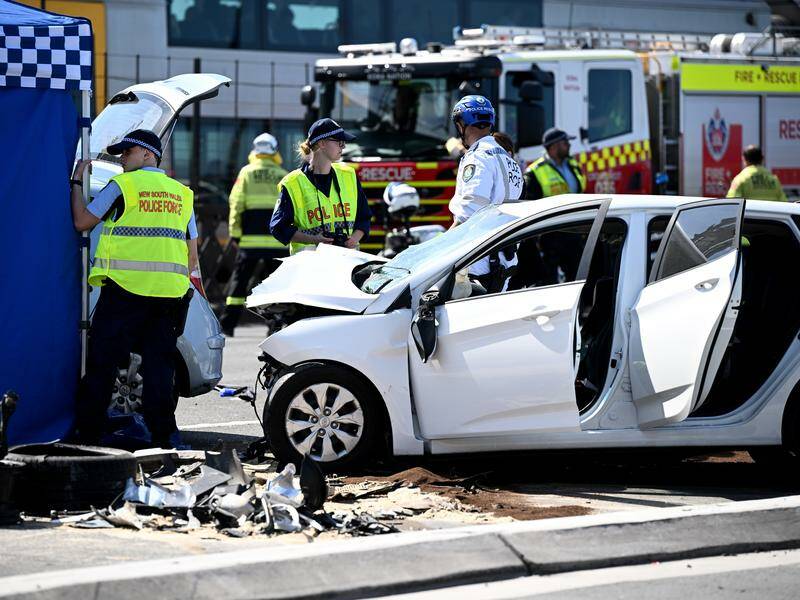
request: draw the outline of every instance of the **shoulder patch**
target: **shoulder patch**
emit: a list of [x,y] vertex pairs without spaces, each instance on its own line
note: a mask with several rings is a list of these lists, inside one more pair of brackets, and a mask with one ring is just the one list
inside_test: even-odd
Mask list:
[[474,175],[476,168],[474,164],[470,164],[465,166],[462,174],[462,180],[467,183]]

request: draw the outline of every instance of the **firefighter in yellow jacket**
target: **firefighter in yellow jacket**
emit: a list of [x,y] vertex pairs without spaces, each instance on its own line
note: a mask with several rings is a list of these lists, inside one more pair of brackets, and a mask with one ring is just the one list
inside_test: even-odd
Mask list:
[[738,197],[748,199],[754,199],[780,201],[788,201],[779,179],[763,166],[763,153],[758,146],[750,145],[743,152],[744,169],[733,179],[727,197],[731,198]]
[[121,155],[122,173],[113,177],[88,206],[83,203],[80,177],[90,161],[78,162],[71,181],[71,203],[73,220],[76,230],[87,231],[104,219],[88,283],[102,288],[90,328],[86,375],[80,384],[77,404],[76,439],[84,443],[97,445],[106,429],[108,408],[118,367],[128,364],[131,351],[141,354],[143,417],[152,437],[153,446],[172,447],[172,435],[177,432],[174,414],[174,364],[177,343],[188,308],[190,273],[197,268],[197,231],[193,210],[193,192],[158,169],[162,154],[161,141],[154,132],[136,129],[105,150],[110,155]]
[[282,162],[276,138],[268,133],[262,133],[253,140],[253,149],[248,158],[248,164],[242,168],[230,193],[229,231],[231,242],[238,251],[233,275],[229,282],[225,309],[220,321],[224,335],[232,336],[243,309],[246,298],[253,287],[271,274],[280,265],[276,259],[287,255],[284,245],[269,234],[269,225],[278,196],[278,184],[287,173],[281,166]]

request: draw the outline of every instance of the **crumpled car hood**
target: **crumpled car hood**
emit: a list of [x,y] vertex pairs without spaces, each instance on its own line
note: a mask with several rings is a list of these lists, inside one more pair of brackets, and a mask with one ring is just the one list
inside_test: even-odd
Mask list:
[[276,304],[296,304],[340,311],[360,313],[380,296],[363,292],[352,283],[351,276],[354,268],[365,263],[383,259],[374,255],[344,248],[321,244],[315,251],[303,251],[282,260],[282,264],[264,281],[253,289],[246,301],[247,308],[261,307]]

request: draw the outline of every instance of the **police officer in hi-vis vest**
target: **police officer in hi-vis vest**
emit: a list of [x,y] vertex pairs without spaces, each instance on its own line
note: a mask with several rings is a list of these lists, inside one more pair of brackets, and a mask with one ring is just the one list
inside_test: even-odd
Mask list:
[[282,160],[275,137],[268,133],[262,133],[253,140],[253,149],[248,158],[248,164],[241,169],[230,193],[229,231],[230,242],[237,251],[235,270],[229,282],[225,310],[219,321],[225,335],[232,336],[243,310],[246,298],[251,290],[251,280],[255,274],[254,285],[270,275],[280,264],[276,259],[287,255],[285,245],[269,234],[269,225],[278,196],[278,183],[288,174],[281,166]]
[[[542,141],[545,151],[541,157],[532,163],[524,173],[525,183],[525,199],[530,200],[570,193],[583,193],[586,188],[586,179],[578,163],[570,154],[570,140],[575,139],[562,130],[552,127],[544,133]],[[548,273],[547,277],[549,281],[558,281],[560,268],[569,282],[576,274],[570,270],[576,268],[580,260],[580,254],[568,259],[570,253],[580,252],[581,245],[575,234],[564,232],[554,232],[540,240],[538,251]],[[520,262],[529,265],[535,264],[530,258],[521,256]],[[527,252],[532,252],[532,248],[528,245]],[[526,277],[524,271],[521,276]]]
[[142,403],[145,422],[151,433],[154,447],[171,447],[170,436],[177,431],[173,401],[174,364],[179,324],[183,322],[188,305],[184,300],[190,285],[189,273],[197,268],[197,231],[193,210],[193,192],[158,169],[162,154],[161,141],[154,132],[136,129],[105,150],[110,155],[121,155],[122,173],[114,177],[87,207],[82,201],[81,176],[90,161],[79,161],[73,174],[71,202],[74,225],[77,230],[85,232],[104,220],[88,282],[102,288],[94,313],[90,331],[86,374],[78,388],[76,438],[83,443],[98,443],[107,426],[107,412],[118,367],[128,363],[130,351],[137,349],[142,356],[141,374],[143,379]]
[[524,199],[531,200],[568,193],[583,193],[586,188],[586,179],[578,163],[570,154],[570,145],[569,140],[575,139],[574,136],[568,136],[566,132],[556,128],[551,128],[544,133],[542,143],[546,150],[541,157],[529,165],[524,174],[526,194]]
[[357,248],[360,240],[369,233],[371,212],[367,200],[354,169],[340,162],[345,142],[356,139],[333,120],[326,118],[317,121],[310,127],[307,140],[300,144],[300,154],[305,164],[284,177],[279,184],[280,197],[273,213],[270,228],[272,235],[284,244],[289,244],[291,255],[302,250],[315,248],[317,244],[327,244],[331,243],[349,248]]

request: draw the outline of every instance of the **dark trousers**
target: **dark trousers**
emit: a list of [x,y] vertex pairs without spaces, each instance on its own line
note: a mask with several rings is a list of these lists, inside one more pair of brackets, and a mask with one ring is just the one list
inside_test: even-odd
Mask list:
[[239,248],[232,277],[229,279],[226,307],[220,319],[220,324],[224,332],[232,332],[236,327],[244,308],[244,303],[251,290],[281,265],[276,258],[282,258],[288,256],[288,251],[283,249],[269,249]]
[[107,423],[107,413],[118,368],[129,364],[129,353],[136,352],[143,356],[139,372],[143,379],[142,401],[144,418],[155,445],[167,445],[170,435],[177,429],[174,413],[175,408],[173,396],[176,344],[178,335],[177,326],[183,323],[183,313],[189,306],[180,299],[147,297],[130,293],[107,279],[96,306],[90,330],[87,360],[87,373],[80,383],[77,407],[77,430],[79,439],[86,443],[97,442],[105,431]]

